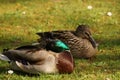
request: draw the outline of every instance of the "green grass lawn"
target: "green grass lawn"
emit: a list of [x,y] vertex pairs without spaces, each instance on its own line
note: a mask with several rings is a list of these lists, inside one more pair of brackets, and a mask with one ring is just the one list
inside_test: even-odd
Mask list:
[[[91,61],[89,60],[79,59],[75,59],[75,69],[73,73],[71,74],[44,74],[40,73],[40,75],[30,75],[18,72],[14,72],[13,74],[9,74],[7,73],[9,64],[7,62],[1,61],[0,62],[0,80],[119,80],[120,78],[120,0],[0,0],[0,52],[2,52],[2,49],[7,48],[14,48],[18,46],[34,43],[38,37],[35,33],[38,32],[57,30],[73,30],[80,24],[86,24],[90,25],[91,31],[92,29],[93,36],[99,44],[99,51],[95,59]],[[107,14],[108,12],[112,12],[112,16],[108,16]],[[93,7],[90,9],[86,8],[90,5]]]

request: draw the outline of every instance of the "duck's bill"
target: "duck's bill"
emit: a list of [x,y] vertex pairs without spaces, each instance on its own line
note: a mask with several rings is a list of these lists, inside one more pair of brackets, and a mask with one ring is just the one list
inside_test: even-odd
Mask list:
[[89,36],[89,39],[93,47],[96,48],[97,46],[96,47],[96,42],[92,36]]

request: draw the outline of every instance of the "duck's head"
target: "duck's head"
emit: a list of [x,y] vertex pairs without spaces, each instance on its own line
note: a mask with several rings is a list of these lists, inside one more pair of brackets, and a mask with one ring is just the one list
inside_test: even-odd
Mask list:
[[91,34],[91,32],[88,25],[80,25],[76,28],[75,35],[78,37],[80,37],[84,39],[88,39],[90,41],[94,48],[96,48],[96,43],[94,39]]

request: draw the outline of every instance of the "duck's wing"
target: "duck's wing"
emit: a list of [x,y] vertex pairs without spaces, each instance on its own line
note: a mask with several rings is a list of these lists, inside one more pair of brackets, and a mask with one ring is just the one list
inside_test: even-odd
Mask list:
[[46,50],[36,49],[32,48],[34,49],[29,48],[31,49],[25,48],[26,49],[22,48],[18,48],[20,49],[10,50],[7,51],[2,53],[4,56],[8,57],[8,59],[16,61],[16,60],[20,61],[18,60],[24,60],[29,62],[40,61],[38,60],[43,60],[47,57],[47,53],[48,54]]
[[18,61],[14,61],[16,62],[11,62],[10,67],[11,65],[11,69],[19,71],[22,71],[28,73],[35,74],[39,74],[39,71],[35,69],[33,65],[29,64],[27,64],[27,65],[20,62]]
[[39,32],[35,34],[39,35],[42,39],[43,37],[47,39],[47,38],[54,39],[54,37],[53,33],[61,33],[66,32],[70,32],[74,34],[76,32],[73,30],[56,30],[58,31],[53,31],[43,32]]
[[[11,65],[12,67],[12,69],[16,70],[14,69],[18,70],[23,71],[28,73],[37,74],[40,72],[47,73],[53,73],[58,72],[57,68],[56,67],[56,60],[55,56],[56,54],[54,52],[42,50],[39,52],[44,55],[41,55],[38,57],[42,60],[36,61],[32,63],[27,62],[27,64],[21,63],[23,62],[15,61],[13,65]],[[17,67],[17,68],[13,66],[16,65]]]

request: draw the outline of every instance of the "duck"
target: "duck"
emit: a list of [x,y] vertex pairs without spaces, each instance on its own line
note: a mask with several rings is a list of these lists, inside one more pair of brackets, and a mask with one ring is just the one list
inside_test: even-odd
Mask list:
[[[74,58],[81,58],[79,59],[83,58],[86,59],[90,59],[94,57],[96,56],[94,55],[96,55],[98,51],[96,42],[92,36],[90,29],[88,25],[80,25],[75,29],[77,30],[71,30],[73,31],[69,30],[61,30],[48,32],[44,32],[44,34],[49,33],[49,35],[51,35],[55,38],[60,40],[66,44],[67,44],[70,50],[72,55],[73,55]],[[37,35],[40,35],[38,31]]]
[[42,48],[36,47],[38,46],[28,45],[24,45],[26,46],[21,46],[14,49],[5,50],[5,51],[0,54],[0,60],[3,60],[9,62],[10,67],[12,70],[25,72],[26,73],[34,74],[45,73],[58,73],[63,74],[65,73],[69,74],[73,72],[74,68],[74,62],[73,57],[70,51],[65,50],[58,53],[56,52],[50,51],[52,50],[47,50]]

